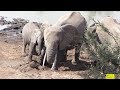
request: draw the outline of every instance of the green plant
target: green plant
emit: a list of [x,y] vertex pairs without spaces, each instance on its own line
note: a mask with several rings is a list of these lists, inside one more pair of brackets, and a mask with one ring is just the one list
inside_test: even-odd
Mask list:
[[88,51],[90,55],[94,58],[96,58],[95,62],[92,66],[91,64],[90,72],[88,74],[88,78],[91,78],[89,77],[94,76],[94,78],[96,78],[100,79],[104,78],[104,74],[111,73],[120,73],[116,70],[118,70],[120,61],[120,48],[116,39],[113,34],[112,35],[106,27],[104,27],[104,25],[99,22],[98,23],[100,27],[101,25],[102,30],[113,38],[116,44],[116,47],[111,47],[110,43],[107,41],[103,42],[105,43],[100,44],[97,42],[96,37],[96,33],[89,32],[91,31],[89,30],[86,31],[84,41]]

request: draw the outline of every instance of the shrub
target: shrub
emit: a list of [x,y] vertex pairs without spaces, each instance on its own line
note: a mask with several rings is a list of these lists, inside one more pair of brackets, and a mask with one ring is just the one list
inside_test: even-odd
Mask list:
[[97,40],[96,39],[96,33],[91,33],[91,30],[87,30],[85,34],[85,39],[84,41],[87,48],[87,50],[91,56],[94,60],[94,63],[91,65],[90,72],[87,73],[87,77],[85,78],[92,78],[103,79],[105,75],[105,74],[110,73],[117,73],[115,74],[119,73],[119,69],[120,57],[120,48],[117,42],[115,37],[113,37],[115,36],[111,34],[108,29],[103,26],[105,25],[102,25],[99,21],[99,26],[101,26],[103,31],[106,33],[107,33],[114,39],[116,43],[116,47],[113,48],[108,41],[106,41],[103,43],[99,44]]

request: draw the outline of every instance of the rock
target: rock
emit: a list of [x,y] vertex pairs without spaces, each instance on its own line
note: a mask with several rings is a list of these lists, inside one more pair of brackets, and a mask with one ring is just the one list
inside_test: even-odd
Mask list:
[[0,30],[4,30],[8,28],[10,26],[8,25],[0,25]]
[[[92,27],[88,27],[90,28],[89,31],[91,33],[95,35],[96,38],[97,36],[97,39],[96,40],[101,43],[104,44],[104,43],[108,43],[110,46],[110,48],[113,48],[117,46],[120,46],[120,25],[116,20],[111,17],[105,17],[105,19],[104,17],[100,23],[104,26],[104,29],[103,28],[103,27],[99,25],[99,24]],[[105,31],[104,30],[105,29],[110,33],[108,33]]]
[[[96,31],[98,35],[98,36],[100,39],[103,44],[105,41],[106,41],[111,44],[110,45],[111,47],[115,47],[118,45],[115,43],[117,42],[120,47],[120,24],[116,23],[116,19],[115,21],[112,17],[107,17],[103,19],[101,23],[103,24],[105,28],[107,28],[111,35],[110,35],[106,32],[105,32],[100,28],[102,27],[97,27]],[[115,41],[116,39],[116,42]]]
[[[13,21],[7,21],[6,22],[5,17],[1,16],[0,20],[0,24],[1,26],[5,25],[8,27],[1,28],[4,30],[14,30],[12,29],[16,30],[20,30],[21,31],[24,25],[30,21],[24,19],[18,18],[13,18]],[[10,25],[8,26],[6,25]]]
[[[91,47],[93,51],[94,49],[94,53],[98,53],[99,54],[98,57],[100,57],[101,60],[103,60],[103,57],[106,61],[111,60],[111,61],[115,66],[116,64],[116,68],[120,63],[119,64],[120,60],[119,62],[120,58],[119,60],[120,52],[119,54],[120,50],[120,25],[114,18],[110,17],[107,17],[103,18],[101,22],[97,25],[95,26],[97,27],[91,30],[90,28],[90,30],[88,29],[91,34],[92,32],[92,34],[88,36],[91,36],[96,42],[100,42],[98,43],[96,43],[96,48],[95,45],[92,44],[95,42],[92,42]],[[98,46],[100,47],[97,47]]]

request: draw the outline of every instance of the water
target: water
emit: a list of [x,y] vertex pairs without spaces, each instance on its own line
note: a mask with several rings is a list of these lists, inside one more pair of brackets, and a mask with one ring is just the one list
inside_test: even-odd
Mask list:
[[47,21],[52,24],[55,23],[58,18],[68,12],[70,11],[0,11],[0,16],[3,16],[8,17],[6,19],[11,21],[13,17],[14,18],[22,18],[27,19],[31,21],[33,21],[42,22]]
[[[67,13],[71,12],[73,11],[0,11],[0,16],[4,16],[8,18],[5,19],[10,20],[12,20],[12,18],[22,18],[27,19],[31,21],[42,22],[47,21],[52,24],[56,22],[58,19],[58,18]],[[111,16],[116,19],[117,19],[118,22],[120,22],[120,11],[80,11],[82,15],[86,18],[86,19],[89,24],[89,21],[93,18],[96,20],[100,20],[104,17],[107,16]]]

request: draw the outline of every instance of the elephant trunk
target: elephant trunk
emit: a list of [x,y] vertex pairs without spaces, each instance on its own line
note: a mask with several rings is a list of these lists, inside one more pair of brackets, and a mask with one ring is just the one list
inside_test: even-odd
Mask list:
[[46,48],[47,60],[48,63],[53,64],[53,63],[55,59],[55,55],[57,54],[58,48],[57,50],[58,46],[59,45],[55,45],[58,43],[55,43],[47,47]]
[[44,39],[42,35],[41,34],[38,38],[38,42],[37,40],[38,44],[38,55],[41,55],[41,52],[44,46]]

